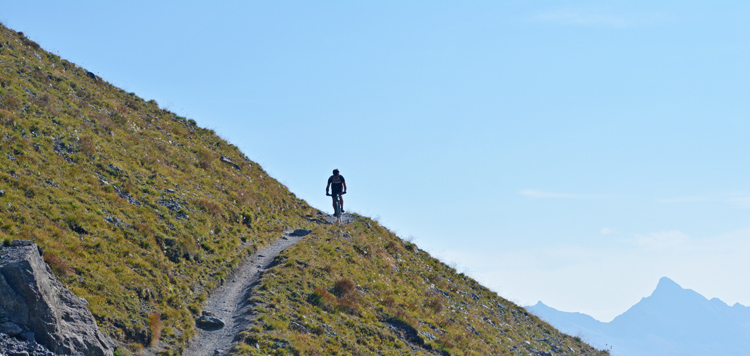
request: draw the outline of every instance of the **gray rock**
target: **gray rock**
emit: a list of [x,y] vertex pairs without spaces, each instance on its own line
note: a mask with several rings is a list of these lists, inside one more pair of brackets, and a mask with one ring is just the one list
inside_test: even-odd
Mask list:
[[4,190],[0,190],[0,197],[3,196],[4,196],[5,192]]
[[119,174],[123,172],[122,169],[115,165],[110,163],[107,166],[110,170],[117,174]]
[[31,343],[36,343],[35,337],[33,332],[31,331],[27,331],[20,334],[20,338]]
[[34,242],[19,240],[11,241],[11,246],[0,249],[0,321],[13,323],[27,332],[19,334],[30,341],[35,341],[57,354],[113,355],[114,346],[112,340],[100,331],[93,316],[80,299],[58,281],[42,258],[42,250]]
[[308,331],[306,327],[301,324],[294,321],[291,321],[289,325],[289,329],[297,331],[301,333],[307,333]]
[[289,232],[289,236],[305,236],[311,233],[312,231],[313,230],[301,229],[297,229],[290,233]]
[[239,171],[241,171],[241,168],[236,164],[231,161],[228,157],[222,156],[220,157],[220,161],[228,164],[232,166]]
[[215,330],[223,328],[226,324],[222,320],[216,317],[204,314],[200,317],[196,319],[196,325],[202,329],[211,330]]
[[429,332],[418,330],[418,334],[429,340],[436,340],[437,338],[435,335]]
[[5,323],[0,323],[0,332],[5,333],[11,336],[15,336],[20,334],[24,331],[21,327],[14,323],[10,322],[3,322]]

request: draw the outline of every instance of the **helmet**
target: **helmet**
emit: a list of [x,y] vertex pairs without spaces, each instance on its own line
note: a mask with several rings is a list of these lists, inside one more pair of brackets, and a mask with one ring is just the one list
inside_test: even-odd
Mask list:
[[338,169],[334,169],[333,172],[334,176],[335,175],[339,173],[339,170]]

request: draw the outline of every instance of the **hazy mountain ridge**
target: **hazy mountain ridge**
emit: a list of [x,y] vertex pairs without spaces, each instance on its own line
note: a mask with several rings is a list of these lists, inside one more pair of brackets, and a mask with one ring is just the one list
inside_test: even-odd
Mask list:
[[549,307],[540,302],[526,309],[564,331],[574,335],[579,335],[592,344],[601,347],[612,346],[612,355],[736,355],[745,352],[750,346],[750,308],[737,303],[731,307],[715,297],[709,300],[693,290],[683,288],[668,278],[662,277],[654,292],[608,323],[600,322],[583,314],[562,312]]
[[194,322],[209,291],[227,278],[228,272],[247,256],[280,236],[284,230],[298,228],[312,229],[310,237],[281,254],[273,266],[263,273],[251,302],[255,325],[242,334],[234,351],[239,354],[510,354],[600,355],[604,353],[560,332],[400,238],[373,220],[355,214],[353,223],[340,226],[326,224],[323,214],[295,196],[232,145],[196,123],[113,86],[92,73],[43,50],[24,35],[0,26],[0,240],[29,239],[40,245],[56,276],[77,295],[87,300],[100,328],[119,343],[118,353],[178,355],[194,332]]

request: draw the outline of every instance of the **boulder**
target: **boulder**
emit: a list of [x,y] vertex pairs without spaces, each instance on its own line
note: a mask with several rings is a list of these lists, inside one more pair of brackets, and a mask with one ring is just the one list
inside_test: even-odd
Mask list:
[[52,352],[40,345],[32,341],[26,341],[12,337],[6,334],[0,333],[0,355],[15,356],[23,355],[32,356],[60,356]]
[[297,237],[301,236],[305,236],[311,233],[312,231],[313,230],[303,229],[297,229],[289,233],[289,236],[293,236]]
[[24,331],[21,327],[14,323],[10,322],[3,322],[5,323],[0,323],[0,332],[7,334],[11,336],[15,336],[19,335]]
[[112,355],[114,347],[112,340],[98,329],[94,317],[83,302],[54,277],[49,266],[43,261],[41,248],[33,242],[15,239],[9,246],[0,248],[0,325],[6,330],[23,335],[27,334],[37,342],[53,352],[59,354]]
[[203,315],[196,319],[196,325],[201,328],[207,330],[217,330],[223,328],[225,325],[224,321],[214,316],[209,313],[204,312]]

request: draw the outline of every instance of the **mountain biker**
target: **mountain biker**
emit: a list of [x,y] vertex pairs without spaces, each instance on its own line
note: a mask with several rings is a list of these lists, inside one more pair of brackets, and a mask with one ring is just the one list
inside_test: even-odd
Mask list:
[[[342,194],[346,194],[346,185],[344,177],[339,174],[339,169],[333,169],[333,175],[328,179],[328,183],[326,187],[326,195],[331,195],[334,210],[334,212],[336,208],[335,203],[338,196],[340,204],[342,213],[344,212],[343,205],[343,201]],[[329,188],[332,188],[332,194],[329,194]]]

